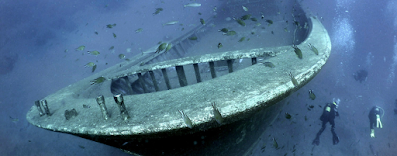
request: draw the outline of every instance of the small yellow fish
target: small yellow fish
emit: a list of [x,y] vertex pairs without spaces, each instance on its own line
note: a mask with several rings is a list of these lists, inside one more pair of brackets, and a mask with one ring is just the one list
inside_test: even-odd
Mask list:
[[275,138],[273,136],[273,146],[275,149],[279,149],[278,143],[277,142]]
[[315,100],[316,97],[314,93],[313,94],[313,90],[310,89],[309,92],[309,98],[313,100]]
[[155,53],[159,53],[165,49],[167,48],[167,43],[162,43],[157,49]]
[[190,37],[187,39],[191,40],[195,40],[199,39],[195,36],[191,36],[193,37]]
[[153,15],[157,15],[158,14],[162,11],[163,11],[163,8],[156,8],[155,14],[154,12]]
[[244,11],[248,11],[248,8],[244,6],[242,6],[242,7]]
[[234,31],[228,31],[227,33],[223,33],[223,35],[230,36],[236,35],[236,32]]
[[125,55],[124,54],[119,54],[118,56],[120,59],[124,59],[125,57]]
[[246,25],[245,22],[239,19],[236,19],[237,23],[241,25],[241,26],[245,26]]
[[318,48],[316,48],[312,45],[309,43],[308,45],[311,50],[317,55],[319,54],[318,50],[316,49]]
[[294,76],[293,76],[291,72],[290,71],[289,75],[291,79],[291,81],[295,87],[298,86],[298,83]]
[[303,58],[302,51],[295,45],[291,46],[294,48],[294,51],[298,58],[301,59]]
[[216,107],[215,102],[212,103],[213,110],[214,118],[217,122],[218,124],[222,124],[223,122],[223,117],[222,117],[220,112]]
[[96,69],[97,65],[94,65],[92,68],[92,74]]
[[95,63],[91,62],[90,62],[85,65],[83,66],[86,67],[91,67],[95,66]]
[[100,54],[100,52],[99,52],[95,50],[96,51],[87,51],[89,54],[94,55],[96,56]]
[[169,22],[168,22],[164,24],[163,25],[163,26],[168,25],[173,25],[178,23],[180,21],[171,21]]
[[218,47],[217,45],[218,49],[223,47],[222,43],[218,43]]
[[191,3],[183,6],[186,7],[199,7],[202,5],[198,3]]
[[107,28],[112,28],[116,26],[116,24],[109,24],[105,26],[107,26]]
[[143,31],[143,29],[141,28],[138,29],[134,32],[139,33]]
[[166,48],[165,52],[167,52],[172,48],[172,44],[170,43],[169,42]]
[[273,25],[273,21],[271,20],[266,20],[266,21],[268,24],[269,27],[272,23]]
[[102,76],[100,77],[99,77],[89,82],[91,82],[91,85],[96,84],[98,84],[103,82],[107,79],[106,78]]
[[184,121],[184,122],[188,128],[189,127],[191,130],[193,127],[193,126],[192,122],[188,116],[181,110],[177,110],[181,113],[182,118]]
[[200,18],[200,23],[203,25],[205,25],[205,23],[204,19]]
[[243,37],[237,42],[243,42],[245,39],[245,37]]
[[81,47],[80,45],[77,49],[76,47],[76,51],[81,51],[85,49],[85,46],[83,44]]

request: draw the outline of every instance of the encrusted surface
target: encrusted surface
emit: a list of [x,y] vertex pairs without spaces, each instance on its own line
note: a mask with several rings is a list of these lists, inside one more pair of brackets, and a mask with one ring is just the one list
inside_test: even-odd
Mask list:
[[[331,50],[331,43],[327,32],[317,19],[311,18],[312,29],[307,39],[298,46],[302,51],[304,59],[299,59],[295,54],[293,48],[288,46],[262,49],[253,49],[249,51],[241,51],[229,52],[186,58],[142,66],[129,66],[127,62],[121,63],[69,86],[45,98],[52,114],[51,116],[41,116],[34,105],[27,115],[28,121],[34,125],[46,129],[68,133],[87,135],[136,136],[145,135],[154,137],[158,134],[173,135],[189,129],[185,124],[178,110],[183,110],[193,123],[194,127],[190,132],[205,130],[219,126],[213,118],[211,103],[215,102],[224,119],[224,124],[232,123],[246,116],[251,112],[275,103],[274,99],[281,99],[293,90],[301,87],[316,75],[329,57]],[[276,68],[269,68],[260,63],[211,80],[188,86],[154,93],[124,96],[125,104],[131,118],[127,121],[122,121],[119,111],[110,91],[110,81],[106,81],[100,84],[90,85],[90,81],[100,76],[110,79],[132,74],[136,71],[144,71],[194,63],[228,59],[248,58],[254,56],[274,55],[265,60],[274,64]],[[103,118],[95,98],[85,98],[87,94],[104,95],[107,108],[111,117],[107,121]],[[75,108],[79,115],[66,120],[64,114],[65,110],[70,110]],[[294,87],[288,74],[290,71],[297,79],[299,86]],[[308,47],[309,42],[318,49],[320,55],[316,55]],[[120,65],[124,66],[123,71],[118,70]]]

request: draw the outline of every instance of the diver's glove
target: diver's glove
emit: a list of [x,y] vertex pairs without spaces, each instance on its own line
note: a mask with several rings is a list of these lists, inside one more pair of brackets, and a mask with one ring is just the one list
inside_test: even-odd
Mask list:
[[374,133],[374,129],[371,129],[371,135],[370,133],[371,138],[374,138],[375,137]]
[[382,124],[380,119],[380,115],[378,114],[376,115],[377,121],[376,127],[378,128],[382,128]]

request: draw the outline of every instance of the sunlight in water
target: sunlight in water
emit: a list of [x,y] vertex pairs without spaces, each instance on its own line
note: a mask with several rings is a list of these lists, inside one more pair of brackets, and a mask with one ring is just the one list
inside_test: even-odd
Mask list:
[[[353,51],[355,44],[354,35],[353,31],[355,31],[350,23],[348,18],[337,18],[334,23],[333,26],[333,35],[332,39],[333,47],[333,52],[335,52],[340,62],[339,66],[340,74],[337,74],[337,81],[336,83],[338,84],[342,78],[346,76],[345,73],[344,69],[345,64],[351,60]],[[344,86],[343,81],[340,85]]]
[[397,64],[397,45],[396,36],[394,36],[394,41],[393,56],[393,63],[391,64],[390,71],[387,81],[390,84],[387,86],[390,86],[393,82],[395,78],[395,72]]
[[[393,56],[392,60],[393,60],[392,64],[390,66],[390,71],[389,75],[387,79],[388,85],[386,86],[390,87],[392,83],[393,83],[395,78],[395,74],[397,63],[397,40],[395,35],[394,38],[394,43],[393,52]],[[388,13],[391,18],[395,20],[393,22],[394,24],[394,30],[396,33],[397,29],[397,3],[394,1],[392,0],[388,2],[387,7]]]

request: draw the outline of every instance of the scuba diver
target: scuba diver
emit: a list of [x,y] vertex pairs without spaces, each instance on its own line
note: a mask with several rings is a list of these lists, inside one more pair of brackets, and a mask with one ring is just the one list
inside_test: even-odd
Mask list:
[[382,118],[384,114],[384,110],[380,107],[376,106],[374,106],[370,111],[368,116],[370,121],[370,128],[371,132],[370,134],[371,138],[374,138],[375,137],[374,132],[374,126],[376,123],[376,128],[382,128],[382,124],[380,118],[381,120],[380,110],[382,110],[383,111],[382,116]]
[[323,112],[320,118],[320,119],[322,122],[322,126],[312,143],[314,145],[319,145],[320,142],[319,139],[320,136],[325,129],[326,128],[326,124],[328,121],[331,125],[331,128],[333,143],[335,145],[339,142],[339,138],[336,134],[334,128],[335,130],[335,121],[334,123],[335,116],[339,116],[339,114],[337,110],[340,99],[335,100],[337,101],[333,100],[333,103],[327,103],[324,108]]

